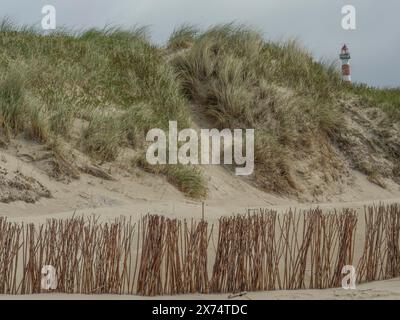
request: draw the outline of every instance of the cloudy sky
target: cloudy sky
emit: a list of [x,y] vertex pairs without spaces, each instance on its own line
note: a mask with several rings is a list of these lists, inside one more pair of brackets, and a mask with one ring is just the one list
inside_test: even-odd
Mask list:
[[[90,27],[102,27],[107,24],[111,24],[129,27],[136,25],[150,25],[153,41],[161,44],[165,42],[174,28],[183,23],[189,23],[204,28],[211,25],[234,21],[251,25],[259,29],[267,39],[280,40],[297,37],[316,57],[330,60],[337,59],[341,45],[346,42],[350,48],[353,80],[379,86],[400,87],[400,0],[221,0],[48,0],[0,0],[0,16],[7,16],[20,24],[40,24],[42,17],[41,10],[44,5],[54,5],[57,11],[57,25],[78,29]],[[341,10],[343,6],[350,4],[356,8],[356,30],[344,30],[341,25],[342,15]]]

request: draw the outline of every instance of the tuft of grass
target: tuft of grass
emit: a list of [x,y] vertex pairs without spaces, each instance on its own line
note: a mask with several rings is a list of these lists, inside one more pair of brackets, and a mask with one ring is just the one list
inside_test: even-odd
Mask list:
[[49,122],[50,130],[57,135],[68,137],[70,131],[72,127],[73,121],[75,117],[75,110],[73,106],[66,103],[61,102],[49,109]]
[[134,148],[143,148],[145,140],[146,133],[155,125],[154,120],[157,116],[152,112],[152,108],[142,103],[137,105],[132,106],[121,115],[121,123],[126,139],[127,143]]
[[198,35],[199,31],[195,26],[188,24],[184,24],[173,30],[173,32],[170,37],[168,41],[167,48],[173,50],[186,49],[190,47],[193,43]]
[[199,168],[198,167],[179,165],[168,166],[166,170],[167,179],[170,183],[174,185],[185,194],[190,197],[195,198],[204,198],[207,194],[207,189],[205,186],[206,184]]
[[355,163],[355,168],[366,175],[368,180],[372,183],[373,183],[383,188],[386,188],[386,184],[384,183],[383,178],[379,171],[378,167],[371,161],[364,160],[360,160]]
[[52,162],[53,166],[51,175],[58,180],[64,180],[65,178],[80,179],[80,171],[74,162],[73,157],[71,157],[72,151],[67,148],[62,140],[57,136],[50,136],[47,145],[48,149],[52,151],[53,155],[53,160]]
[[0,32],[10,32],[15,31],[16,27],[14,23],[10,17],[6,16],[1,20],[0,25]]
[[2,127],[6,133],[8,135],[12,133],[16,134],[20,132],[23,128],[24,124],[25,108],[24,99],[24,88],[22,78],[20,75],[14,72],[10,72],[2,79],[0,79],[0,127]]
[[147,161],[143,156],[139,155],[133,159],[132,163],[133,165],[141,168],[145,171],[150,173],[159,175],[163,175],[167,178],[168,182],[175,186],[179,190],[189,197],[196,199],[201,199],[206,197],[208,190],[206,186],[206,182],[202,174],[200,169],[197,167],[178,164],[176,165],[150,165]]
[[103,161],[111,161],[117,159],[119,152],[119,148],[123,140],[123,131],[121,125],[116,116],[103,112],[94,112],[88,126],[83,135],[82,139],[82,143],[88,154],[97,159]]
[[36,104],[30,104],[28,110],[28,123],[26,126],[26,130],[27,136],[33,140],[38,141],[36,142],[44,143],[48,142],[50,136],[50,132],[49,128],[48,119],[46,116],[46,111],[41,107]]

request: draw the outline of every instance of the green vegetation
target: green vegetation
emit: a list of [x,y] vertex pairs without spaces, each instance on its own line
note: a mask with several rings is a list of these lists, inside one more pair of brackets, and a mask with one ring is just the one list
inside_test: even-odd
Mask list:
[[181,49],[186,49],[190,47],[194,42],[199,32],[199,30],[195,27],[191,25],[187,24],[183,24],[183,25],[175,29],[174,30],[169,39],[168,42],[167,48],[170,49],[174,50]]
[[400,88],[386,89],[380,89],[364,85],[363,84],[359,85],[355,84],[349,88],[350,92],[355,94],[362,98],[362,102],[367,105],[380,108],[387,113],[392,120],[396,121],[400,121]]
[[[49,144],[56,139],[62,139],[75,145],[95,160],[110,161],[117,159],[120,147],[129,146],[142,149],[146,131],[153,127],[167,128],[169,119],[177,120],[180,126],[189,127],[189,120],[186,101],[180,92],[180,86],[174,71],[164,60],[161,50],[148,41],[146,28],[138,28],[127,31],[116,28],[108,28],[101,30],[92,29],[79,33],[68,31],[57,32],[47,36],[43,36],[32,28],[17,27],[5,19],[0,25],[0,128],[8,138],[20,134],[40,142]],[[70,135],[75,119],[81,119],[88,122],[81,136],[81,141],[70,142]],[[172,177],[185,193],[192,195],[185,186],[192,177],[192,173],[185,169],[184,174],[172,173]]]
[[23,87],[22,80],[19,75],[14,73],[10,73],[3,77],[0,81],[0,125],[5,131],[7,135],[10,134],[11,131],[18,132],[22,129],[23,125],[23,117],[25,112]]
[[[340,77],[333,64],[318,63],[294,41],[278,44],[265,41],[259,33],[245,27],[230,24],[215,27],[199,35],[189,51],[179,55],[174,59],[173,63],[182,80],[184,90],[189,99],[193,100],[218,128],[256,128],[256,178],[264,189],[287,193],[295,190],[296,186],[290,172],[290,161],[302,153],[312,152],[313,144],[323,143],[323,137],[334,135],[340,129],[343,122],[341,111],[335,102],[336,94],[341,86]],[[319,142],[316,137],[322,137]]]
[[[359,85],[349,86],[342,84],[336,64],[316,60],[295,41],[277,43],[266,41],[260,33],[244,26],[229,24],[216,26],[202,32],[187,24],[174,30],[165,49],[156,46],[149,42],[146,28],[137,28],[127,31],[118,28],[92,29],[78,33],[66,30],[43,36],[32,28],[15,26],[5,19],[0,25],[0,134],[8,139],[21,134],[51,148],[56,145],[55,153],[62,159],[66,158],[60,150],[66,144],[85,153],[95,161],[104,162],[117,160],[121,148],[132,148],[144,155],[146,131],[156,127],[167,129],[169,120],[177,120],[180,128],[190,127],[189,101],[218,128],[256,128],[256,135],[254,180],[265,190],[286,194],[299,194],[302,190],[296,177],[296,163],[306,162],[310,170],[301,174],[322,171],[324,180],[336,179],[335,171],[341,170],[332,146],[339,140],[346,148],[351,145],[340,137],[347,132],[342,100],[348,96],[364,105],[378,107],[387,112],[393,122],[400,120],[400,89],[377,89]],[[192,166],[159,166],[150,168],[141,161],[134,160],[134,164],[150,172],[165,175],[170,182],[190,197],[204,197],[207,191],[201,172]],[[379,172],[372,164],[366,172],[375,181],[379,181]],[[74,129],[76,120],[84,124],[84,130],[77,139]],[[60,172],[68,170],[68,164],[64,160]],[[332,170],[330,178],[324,173]]]
[[175,186],[187,195],[194,198],[203,198],[207,195],[208,189],[207,191],[206,183],[202,175],[201,170],[196,167],[178,164],[179,165],[149,165],[144,156],[136,156],[132,161],[134,165],[140,167],[145,171],[151,173],[166,176],[168,182]]
[[[300,161],[311,163],[307,170],[300,173],[309,175],[320,172],[323,181],[337,180],[341,174],[339,161],[332,146],[341,141],[340,147],[349,148],[352,141],[344,141],[354,134],[346,125],[342,102],[351,94],[352,100],[368,106],[378,107],[387,112],[390,118],[395,121],[400,119],[400,90],[381,90],[358,85],[350,86],[343,84],[336,64],[322,61],[316,62],[312,56],[295,41],[277,43],[265,41],[261,34],[244,26],[228,24],[214,27],[192,38],[194,43],[189,50],[178,54],[172,62],[180,76],[185,94],[218,128],[256,128],[256,144],[255,151],[256,171],[255,178],[261,187],[267,190],[285,194],[303,192],[303,187],[296,182],[296,164]],[[393,161],[393,147],[390,151],[382,140],[380,149],[385,152],[384,156]],[[372,162],[371,167],[374,172],[374,181],[379,181],[379,173]],[[356,158],[361,157],[355,152],[351,157]],[[362,171],[370,176],[371,172]]]

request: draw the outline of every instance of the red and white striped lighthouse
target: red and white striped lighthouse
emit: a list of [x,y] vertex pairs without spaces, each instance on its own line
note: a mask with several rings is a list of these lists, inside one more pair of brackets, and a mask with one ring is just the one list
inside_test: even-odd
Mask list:
[[344,82],[351,83],[351,78],[350,63],[349,61],[351,57],[347,46],[344,44],[341,50],[340,58],[342,62],[342,78]]

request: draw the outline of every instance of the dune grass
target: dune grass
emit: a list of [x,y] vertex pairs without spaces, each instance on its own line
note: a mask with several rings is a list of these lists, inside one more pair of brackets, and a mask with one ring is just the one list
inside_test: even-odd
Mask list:
[[215,125],[220,128],[256,128],[256,146],[255,155],[257,180],[267,190],[286,193],[295,190],[296,186],[290,171],[290,162],[296,153],[309,151],[314,137],[334,135],[342,126],[340,109],[334,101],[341,86],[340,77],[334,64],[315,62],[310,54],[293,41],[278,44],[265,41],[260,33],[246,27],[228,24],[214,27],[199,35],[189,51],[179,55],[174,59],[173,63],[181,78],[185,94],[196,103]]
[[126,111],[142,103],[146,103],[152,122],[161,126],[167,124],[169,119],[177,119],[183,126],[187,125],[187,113],[184,100],[179,92],[179,84],[172,69],[165,63],[159,49],[147,40],[145,29],[139,28],[127,31],[116,28],[109,28],[102,30],[91,29],[80,33],[66,32],[58,32],[44,37],[33,30],[24,28],[19,29],[3,21],[3,25],[0,29],[0,74],[9,74],[13,68],[24,80],[24,90],[40,101],[49,113],[54,122],[51,127],[60,134],[67,132],[66,128],[60,128],[60,119],[67,119],[68,124],[70,117],[79,116],[90,118],[94,110],[99,109],[115,108],[119,110]]
[[178,189],[188,196],[195,199],[201,199],[206,197],[208,190],[205,179],[202,174],[202,171],[198,167],[178,164],[179,165],[151,165],[148,163],[143,155],[139,155],[132,160],[133,164],[138,167],[149,173],[166,176],[168,182],[175,186]]
[[173,31],[169,39],[167,44],[167,48],[172,50],[185,49],[189,48],[194,42],[198,34],[199,34],[199,30],[195,26],[188,24],[184,24],[179,27],[173,30]]
[[[219,25],[202,32],[190,25],[185,24],[174,30],[165,49],[150,43],[147,28],[134,28],[128,31],[113,27],[81,31],[62,30],[45,36],[31,27],[17,27],[7,20],[0,22],[0,133],[8,137],[22,134],[41,143],[52,144],[54,140],[69,142],[71,130],[76,118],[86,122],[85,130],[74,145],[97,162],[112,161],[118,158],[121,149],[127,147],[144,154],[146,132],[153,127],[168,129],[168,121],[176,120],[180,129],[190,127],[188,100],[200,109],[216,128],[254,128],[256,133],[255,150],[255,181],[266,190],[290,195],[302,191],[296,180],[296,162],[312,159],[316,164],[313,171],[326,170],[326,161],[335,161],[332,143],[345,131],[341,99],[349,94],[365,103],[382,108],[395,121],[400,120],[400,95],[398,89],[376,89],[361,85],[346,86],[341,82],[338,64],[314,60],[311,54],[296,41],[276,42],[266,41],[262,34],[245,26],[231,24]],[[160,167],[149,168],[139,161],[132,162],[150,172],[165,175],[170,182],[191,197],[203,197],[207,191],[201,172],[192,166]]]
[[[88,123],[81,137],[81,142],[76,144],[95,161],[112,161],[117,158],[122,147],[142,148],[146,131],[152,128],[168,128],[168,120],[177,120],[179,126],[184,128],[189,126],[188,110],[173,68],[166,63],[160,49],[149,42],[146,28],[135,28],[128,31],[112,27],[75,32],[70,30],[58,31],[45,36],[33,28],[19,27],[4,19],[0,24],[0,127],[9,135],[23,134],[28,138],[44,143],[58,139],[69,141],[71,128],[75,119],[83,119]],[[181,174],[171,173],[177,185],[181,185],[184,192],[191,195],[191,191],[184,187],[186,181],[192,179],[192,172],[179,170]]]
[[360,97],[365,105],[372,106],[380,108],[388,114],[390,119],[394,121],[400,121],[400,88],[376,88],[362,84],[356,84],[348,88],[351,93],[355,94]]
[[14,73],[10,73],[3,76],[0,80],[0,127],[2,127],[7,135],[11,134],[12,132],[16,133],[20,131],[23,127],[23,117],[25,113],[23,85],[22,79],[18,74]]

